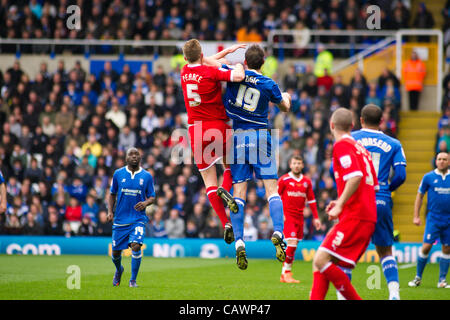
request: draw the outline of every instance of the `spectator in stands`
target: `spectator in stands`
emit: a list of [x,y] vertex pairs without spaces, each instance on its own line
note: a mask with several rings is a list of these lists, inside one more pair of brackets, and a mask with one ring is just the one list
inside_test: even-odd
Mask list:
[[317,48],[317,56],[315,60],[314,70],[314,74],[316,77],[320,77],[324,76],[325,72],[324,70],[327,69],[328,73],[332,75],[333,61],[334,59],[332,53],[326,49],[324,44],[320,43]]
[[97,225],[96,231],[96,235],[101,236],[105,236],[105,237],[113,235],[112,234],[112,222],[107,220],[107,211],[102,209],[99,213],[99,221]]
[[184,237],[185,229],[185,225],[183,220],[179,216],[179,211],[176,209],[172,209],[171,208],[169,217],[164,223],[168,238],[180,238]]
[[405,85],[405,88],[409,96],[409,100],[410,110],[418,110],[420,95],[421,91],[423,90],[424,80],[426,72],[426,67],[423,61],[421,61],[416,51],[413,51],[409,60],[405,61],[403,66],[402,73]]
[[48,220],[45,225],[44,230],[44,234],[47,235],[63,235],[64,232],[63,229],[61,221],[59,220],[58,213],[55,211],[49,211],[49,216]]
[[206,225],[201,232],[200,235],[201,238],[221,238],[222,236],[221,229],[215,217],[210,216],[207,220]]
[[[412,27],[419,29],[431,29],[433,28],[435,23],[434,20],[433,16],[430,11],[426,8],[426,6],[424,2],[420,2],[418,7],[417,9],[417,13],[415,17],[413,22]],[[418,36],[418,40],[421,42],[425,42],[429,41],[429,36]]]
[[80,226],[78,230],[78,235],[85,236],[91,236],[95,235],[95,229],[96,231],[95,225],[92,221],[89,215],[86,215],[82,217],[82,218]]

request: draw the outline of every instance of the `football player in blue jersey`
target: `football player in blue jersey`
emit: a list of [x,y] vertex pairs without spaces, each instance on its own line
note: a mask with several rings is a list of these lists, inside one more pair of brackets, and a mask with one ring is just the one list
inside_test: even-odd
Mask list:
[[[271,239],[276,249],[276,258],[283,263],[285,259],[285,246],[283,232],[284,220],[282,202],[277,189],[277,178],[276,149],[278,142],[275,142],[268,129],[268,116],[269,102],[275,103],[281,111],[286,112],[290,110],[291,98],[288,93],[281,93],[279,87],[275,81],[261,74],[260,70],[264,62],[264,51],[259,45],[252,45],[245,51],[245,64],[247,68],[245,72],[245,78],[242,82],[228,83],[225,95],[223,99],[227,114],[233,121],[234,132],[232,149],[227,160],[230,164],[233,181],[233,196],[239,208],[238,213],[231,213],[230,218],[234,229],[237,264],[240,269],[245,270],[248,265],[243,237],[244,215],[244,209],[246,201],[247,182],[255,177],[263,180],[269,205],[270,214],[274,225],[274,232]],[[224,197],[218,189],[219,196]]]
[[112,244],[112,260],[116,268],[116,270],[113,280],[113,286],[119,286],[124,268],[121,263],[121,251],[130,247],[132,251],[131,268],[131,277],[129,283],[129,287],[137,287],[136,281],[142,257],[141,247],[143,243],[145,230],[145,225],[149,220],[145,212],[147,207],[155,202],[155,195],[153,178],[149,172],[140,167],[141,155],[138,149],[132,147],[126,151],[126,166],[115,171],[111,182],[110,195],[108,202],[108,219],[113,221]]
[[423,243],[418,255],[418,259],[415,278],[407,284],[411,287],[418,287],[421,283],[422,275],[427,262],[429,253],[433,245],[438,238],[442,245],[442,253],[439,263],[439,275],[438,288],[450,288],[446,280],[450,261],[450,183],[449,154],[445,152],[441,152],[436,157],[436,169],[424,175],[418,190],[415,202],[413,223],[418,226],[421,225],[420,211],[425,193],[428,193],[427,198],[427,212]]
[[[378,180],[380,189],[376,192],[377,214],[377,221],[375,230],[372,239],[379,257],[389,290],[389,300],[400,300],[399,289],[399,285],[398,268],[396,260],[392,252],[392,246],[394,242],[392,211],[393,202],[392,204],[391,192],[395,191],[406,180],[406,158],[400,141],[385,134],[379,130],[379,126],[382,120],[382,110],[379,106],[372,104],[367,104],[361,111],[361,116],[360,120],[362,129],[352,132],[352,136],[370,152]],[[350,278],[351,276],[351,270],[344,270]],[[390,174],[393,169],[394,174],[391,179]]]

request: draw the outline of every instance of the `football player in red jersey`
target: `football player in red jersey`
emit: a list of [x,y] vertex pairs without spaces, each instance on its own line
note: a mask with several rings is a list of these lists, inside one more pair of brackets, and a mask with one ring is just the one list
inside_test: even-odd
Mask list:
[[357,262],[368,246],[376,225],[377,217],[375,193],[379,187],[376,174],[370,154],[367,150],[350,136],[350,132],[353,126],[352,119],[352,112],[344,108],[339,108],[331,115],[330,128],[336,142],[333,147],[333,165],[338,194],[338,199],[333,201],[327,206],[326,210],[330,220],[339,219],[338,223],[329,231],[315,255],[313,263],[313,283],[310,296],[310,300],[323,300],[327,293],[330,281],[341,294],[348,300],[360,300],[360,297],[352,285],[348,277],[338,266],[349,268],[354,268]]
[[[184,44],[183,53],[188,64],[181,69],[181,82],[188,119],[188,129],[191,148],[194,156],[194,160],[204,181],[208,198],[214,210],[218,216],[224,229],[224,238],[227,243],[233,243],[234,237],[231,224],[227,217],[222,198],[217,193],[219,189],[231,211],[237,212],[238,206],[229,192],[232,186],[232,178],[229,166],[225,164],[225,167],[222,186],[218,188],[218,182],[215,164],[222,159],[226,159],[227,141],[232,135],[231,127],[227,123],[228,119],[222,100],[222,92],[221,81],[239,82],[243,80],[245,75],[243,65],[237,64],[233,71],[203,64],[204,60],[201,45],[197,39],[191,39]],[[225,52],[231,53],[244,45],[236,45]]]
[[318,231],[321,227],[321,223],[318,214],[316,201],[311,180],[306,176],[301,173],[304,167],[302,156],[294,156],[289,160],[290,172],[280,177],[278,181],[278,192],[281,197],[283,204],[283,210],[285,219],[283,232],[287,243],[286,258],[283,264],[280,282],[289,283],[299,283],[300,281],[293,278],[292,273],[292,265],[299,240],[303,239],[303,210],[308,203],[313,215],[313,225]]

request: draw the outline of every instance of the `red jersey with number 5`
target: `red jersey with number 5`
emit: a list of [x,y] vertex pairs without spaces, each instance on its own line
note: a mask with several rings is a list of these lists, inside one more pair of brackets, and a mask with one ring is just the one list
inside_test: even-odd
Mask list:
[[358,188],[345,204],[342,212],[339,217],[339,221],[350,218],[357,219],[363,221],[369,221],[376,222],[377,218],[375,192],[379,187],[375,170],[373,166],[370,154],[362,145],[357,142],[350,135],[346,135],[334,144],[333,149],[333,168],[339,197],[345,188],[346,183],[350,178],[359,176],[362,177]]
[[222,99],[222,92],[221,81],[232,81],[232,70],[228,70],[220,68],[198,64],[186,64],[181,71],[181,84],[183,92],[185,104],[188,116],[188,124],[192,124],[196,121],[202,121],[221,120],[228,121],[229,119],[226,114]]

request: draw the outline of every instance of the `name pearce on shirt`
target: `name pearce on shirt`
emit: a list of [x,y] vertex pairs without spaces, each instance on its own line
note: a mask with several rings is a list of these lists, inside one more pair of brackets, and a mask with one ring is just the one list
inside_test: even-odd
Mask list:
[[199,84],[202,79],[204,77],[197,74],[193,73],[189,73],[182,76],[182,80],[185,82],[190,81],[195,81]]

